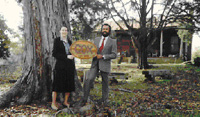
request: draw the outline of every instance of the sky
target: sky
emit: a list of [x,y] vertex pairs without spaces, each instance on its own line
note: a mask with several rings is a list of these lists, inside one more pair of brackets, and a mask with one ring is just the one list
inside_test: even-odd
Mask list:
[[[12,29],[16,32],[20,33],[19,32],[18,26],[21,26],[23,22],[23,18],[22,18],[23,16],[22,7],[18,5],[19,4],[15,1],[17,0],[0,0],[0,14],[3,15],[3,16],[6,21],[7,26]],[[19,39],[13,38],[11,38],[11,41],[16,41]]]
[[[23,14],[22,7],[15,1],[17,0],[0,0],[0,14],[3,15],[5,20],[6,20],[6,25],[7,23],[8,27],[19,33],[21,33],[18,28],[19,25],[20,27],[23,23]],[[200,40],[199,36],[195,34],[193,37],[193,42],[192,49],[193,51],[197,48],[199,47],[200,49]],[[15,42],[19,40],[15,38],[11,38],[11,41]],[[186,0],[189,1],[193,1],[191,0]],[[123,0],[126,1],[128,0]]]

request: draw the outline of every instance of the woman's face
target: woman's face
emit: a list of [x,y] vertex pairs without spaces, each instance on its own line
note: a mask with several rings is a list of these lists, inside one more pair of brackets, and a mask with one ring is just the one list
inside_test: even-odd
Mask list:
[[68,33],[67,28],[66,27],[62,27],[60,31],[60,33],[62,37],[66,37]]

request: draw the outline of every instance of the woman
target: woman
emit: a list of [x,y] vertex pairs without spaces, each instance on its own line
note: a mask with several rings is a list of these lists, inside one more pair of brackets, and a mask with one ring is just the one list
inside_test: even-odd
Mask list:
[[57,93],[65,93],[65,99],[63,105],[67,107],[69,107],[68,98],[70,94],[70,92],[75,91],[75,87],[74,76],[75,69],[74,56],[70,53],[69,49],[72,42],[71,41],[68,37],[67,34],[68,34],[67,29],[66,27],[62,27],[60,31],[60,34],[61,36],[55,39],[54,42],[53,53],[53,57],[55,57],[56,61],[55,67],[54,70],[54,77],[52,89],[52,106],[51,104],[52,109],[57,110],[58,108],[56,101]]

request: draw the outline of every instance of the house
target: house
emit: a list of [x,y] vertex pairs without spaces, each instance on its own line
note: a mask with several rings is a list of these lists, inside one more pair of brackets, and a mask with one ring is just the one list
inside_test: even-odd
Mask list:
[[[183,50],[182,48],[183,58],[185,60],[191,60],[191,44],[187,44],[186,42],[182,42],[178,35],[177,36],[177,31],[176,29],[172,27],[167,27],[169,28],[164,29],[161,31],[156,31],[152,39],[156,39],[157,40],[153,41],[152,46],[149,47],[147,51],[148,55],[148,57],[180,57],[180,50],[181,42],[183,45]],[[123,53],[121,52],[126,52],[127,54],[125,55],[130,56],[135,56],[134,53],[135,55],[134,49],[131,42],[131,38],[129,34],[125,31],[119,30],[115,30],[116,34],[118,48],[118,52]]]
[[[177,24],[170,24],[172,25],[167,25],[167,28],[165,28],[161,31],[162,30],[154,31],[153,37],[152,35],[151,40],[156,40],[152,42],[150,47],[148,49],[148,57],[179,57],[181,56],[183,60],[191,60],[191,44],[187,44],[186,42],[181,41],[181,40],[177,34],[177,30],[178,32],[177,28],[176,30]],[[104,22],[110,24],[112,28],[112,34],[111,36],[117,39],[117,43],[118,47],[117,46],[118,52],[118,53],[123,54],[128,57],[132,56],[135,58],[136,56],[135,51],[132,44],[130,35],[129,35],[125,25],[123,26],[125,30],[120,30],[118,26],[112,21],[107,21],[109,22]],[[100,30],[101,26],[100,26],[96,28],[96,29],[93,33],[92,38],[97,37],[95,36],[100,36]],[[139,25],[138,24],[134,24],[134,30],[137,32],[137,30],[139,27]],[[182,51],[182,55],[180,55],[180,51]],[[180,49],[182,45],[182,50],[180,50]],[[138,33],[136,33],[136,37],[137,35]]]

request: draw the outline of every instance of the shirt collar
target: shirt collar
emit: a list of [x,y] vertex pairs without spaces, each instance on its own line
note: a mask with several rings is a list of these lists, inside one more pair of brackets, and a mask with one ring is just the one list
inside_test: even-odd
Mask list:
[[108,35],[107,37],[102,36],[102,40],[105,38],[106,41],[108,39]]

